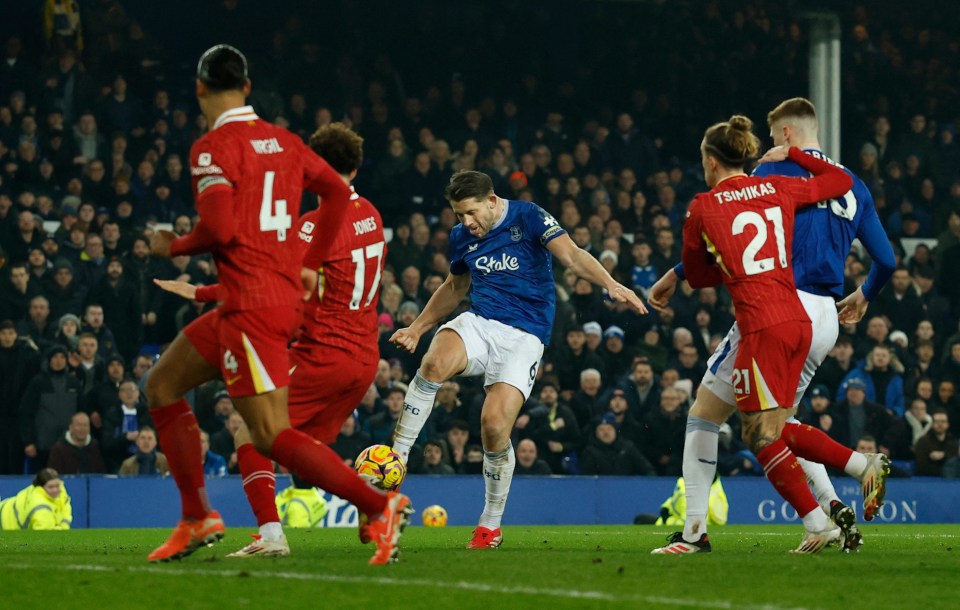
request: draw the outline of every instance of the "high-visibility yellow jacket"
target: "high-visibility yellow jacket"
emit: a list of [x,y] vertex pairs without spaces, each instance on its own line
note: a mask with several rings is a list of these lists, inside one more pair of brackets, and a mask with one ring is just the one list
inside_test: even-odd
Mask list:
[[319,527],[321,521],[327,512],[327,504],[321,493],[316,488],[302,489],[289,487],[276,495],[276,504],[281,521],[284,526],[296,528],[302,528]]
[[[685,520],[686,512],[685,487],[684,479],[680,477],[676,484],[673,495],[662,504],[660,508],[669,511],[666,520],[662,516],[656,521],[656,525],[683,525]],[[727,523],[729,507],[728,501],[718,476],[711,487],[709,499],[707,521],[708,525],[722,525]]]
[[51,498],[41,486],[35,486],[31,485],[19,492],[16,496],[8,498],[0,502],[0,527],[4,530],[64,530],[69,529],[72,521],[72,510],[71,501],[64,485],[61,482],[61,491],[56,499]]

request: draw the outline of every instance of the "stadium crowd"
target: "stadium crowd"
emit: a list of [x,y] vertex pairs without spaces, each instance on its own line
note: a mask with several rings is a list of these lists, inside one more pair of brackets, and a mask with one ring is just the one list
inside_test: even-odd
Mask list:
[[[456,218],[443,199],[444,185],[458,168],[489,173],[500,196],[538,202],[617,279],[643,295],[678,260],[685,205],[704,187],[698,164],[699,133],[718,115],[742,109],[759,121],[779,100],[805,92],[806,52],[804,23],[777,3],[757,0],[727,11],[726,3],[637,5],[580,3],[554,25],[547,11],[490,6],[462,18],[493,23],[486,47],[473,54],[439,24],[450,9],[438,2],[393,24],[419,39],[392,51],[399,34],[376,30],[383,46],[320,39],[309,27],[318,16],[302,6],[255,24],[272,35],[254,37],[255,3],[224,2],[209,10],[223,40],[250,51],[257,113],[307,139],[317,127],[341,119],[364,137],[365,161],[355,187],[377,205],[392,236],[380,293],[381,364],[375,382],[333,447],[348,461],[371,443],[388,443],[429,336],[411,356],[386,341],[396,328],[409,325],[450,270],[446,244]],[[35,5],[34,21],[2,40],[0,65],[0,474],[34,472],[49,465],[62,474],[93,472],[149,474],[167,471],[142,395],[142,380],[162,347],[210,305],[186,301],[156,288],[154,278],[209,284],[217,280],[210,256],[152,259],[147,238],[163,222],[181,235],[191,231],[194,211],[187,151],[207,127],[193,100],[189,68],[175,49],[184,33],[150,25],[150,16],[119,0],[50,0]],[[815,379],[799,417],[851,448],[874,444],[897,461],[903,475],[960,476],[957,436],[960,419],[960,144],[956,143],[960,49],[934,13],[922,22],[905,7],[888,3],[890,10],[843,3],[843,162],[867,183],[899,260],[893,278],[859,325],[847,325]],[[709,356],[735,319],[725,289],[679,290],[666,311],[640,317],[610,302],[587,281],[557,270],[558,318],[531,397],[516,423],[517,474],[680,475],[686,415]],[[414,473],[479,473],[480,381],[466,379],[445,383],[410,464]],[[212,383],[190,398],[206,435],[206,473],[237,472],[232,436],[241,423],[220,383]],[[721,430],[720,474],[763,476],[758,463],[741,442],[736,417]],[[519,34],[504,24],[521,18],[535,43],[528,58],[506,67],[499,50]],[[348,33],[367,25],[361,6],[343,1],[334,12]],[[849,292],[862,281],[871,263],[855,249],[845,263]],[[691,39],[698,48],[677,50],[669,41]],[[569,69],[550,76],[552,56]],[[573,30],[593,42],[578,51]],[[623,11],[632,19],[610,20],[611,11]]]

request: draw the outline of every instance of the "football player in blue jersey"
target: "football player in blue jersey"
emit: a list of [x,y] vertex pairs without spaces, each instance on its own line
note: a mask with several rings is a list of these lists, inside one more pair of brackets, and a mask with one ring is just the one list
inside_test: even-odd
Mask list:
[[405,461],[434,405],[435,396],[442,383],[456,375],[483,376],[486,393],[481,415],[485,506],[468,548],[496,548],[502,541],[500,524],[516,461],[509,437],[520,409],[531,393],[545,345],[549,344],[555,313],[555,286],[552,273],[552,256],[579,276],[603,288],[612,300],[628,303],[640,315],[648,312],[635,292],[615,281],[592,255],[578,247],[552,216],[533,202],[503,199],[494,193],[491,179],[481,172],[465,170],[455,173],[446,189],[446,197],[461,222],[450,231],[450,273],[413,323],[390,337],[397,346],[413,353],[423,333],[449,316],[470,292],[471,309],[440,327],[407,391],[403,412],[397,424],[394,448]]
[[[813,337],[794,403],[798,405],[816,370],[836,343],[840,322],[851,323],[861,320],[869,303],[889,280],[895,265],[894,254],[876,212],[871,194],[863,182],[850,172],[855,185],[842,199],[829,200],[796,212],[793,246],[794,273],[798,294],[813,324]],[[719,426],[736,410],[732,384],[733,366],[741,334],[736,323],[711,357],[693,408],[689,412],[682,470],[686,484],[687,514],[683,532],[674,533],[667,545],[652,552],[676,554],[711,551],[705,528],[709,491],[716,469]],[[761,160],[753,175],[781,175],[806,177],[810,174],[783,155],[791,145],[832,163],[820,149],[815,105],[802,97],[783,101],[767,115],[774,146]],[[845,551],[856,551],[862,543],[854,510],[841,502],[823,465],[805,459],[794,449],[820,504],[845,534]],[[830,463],[862,482],[865,519],[871,520],[882,502],[890,461],[881,454],[866,456],[854,452]],[[856,291],[843,299],[844,263],[854,238],[861,240],[874,262],[866,280]],[[684,279],[682,263],[666,273],[652,288],[648,300],[656,310],[666,306],[678,282]],[[808,432],[791,416],[783,435]]]

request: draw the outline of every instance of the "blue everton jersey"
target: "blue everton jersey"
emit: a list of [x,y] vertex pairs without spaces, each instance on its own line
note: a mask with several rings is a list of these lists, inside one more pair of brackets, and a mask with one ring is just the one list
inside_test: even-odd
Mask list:
[[503,215],[487,234],[479,238],[475,237],[460,223],[450,231],[450,249],[451,273],[458,275],[470,272],[472,283],[471,292],[472,306],[470,310],[478,316],[497,321],[532,334],[547,346],[549,342],[555,314],[555,287],[552,272],[552,256],[545,246],[553,239],[565,233],[554,218],[539,206],[531,202],[510,200],[506,202]]
[[[894,254],[878,217],[871,194],[865,184],[847,169],[853,180],[853,187],[841,198],[821,202],[816,205],[797,210],[794,229],[793,250],[794,277],[797,289],[816,294],[839,298],[843,296],[845,262],[854,238],[859,238],[875,262],[862,289],[867,299],[873,299],[892,274],[894,264]],[[808,178],[811,174],[792,161],[786,161],[762,164],[753,171],[755,176],[779,175]],[[809,154],[839,166],[817,149],[804,149]]]

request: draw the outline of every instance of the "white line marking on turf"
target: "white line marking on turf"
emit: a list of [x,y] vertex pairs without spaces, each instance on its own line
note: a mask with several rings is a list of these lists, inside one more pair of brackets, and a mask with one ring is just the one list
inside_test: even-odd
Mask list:
[[[367,576],[352,576],[310,573],[288,572],[246,572],[242,570],[215,570],[172,568],[157,566],[124,566],[80,565],[62,565],[57,568],[81,572],[120,572],[177,575],[213,576],[236,578],[242,571],[254,578],[273,578],[287,580],[316,581],[368,585],[384,585],[452,589],[509,595],[514,594],[614,602],[636,602],[669,606],[678,606],[716,610],[807,610],[803,608],[790,608],[767,604],[744,605],[724,600],[702,600],[639,595],[619,595],[600,591],[544,588],[520,586],[500,586],[462,581],[437,581],[433,580]],[[8,569],[49,569],[45,567],[26,564],[4,565]]]
[[[877,533],[869,530],[865,537],[874,538],[911,538],[915,539],[960,538],[960,534],[928,534],[918,533],[914,534],[904,533],[900,534],[886,533]],[[771,537],[796,536],[797,532],[759,532],[744,534],[744,536],[760,536]]]

